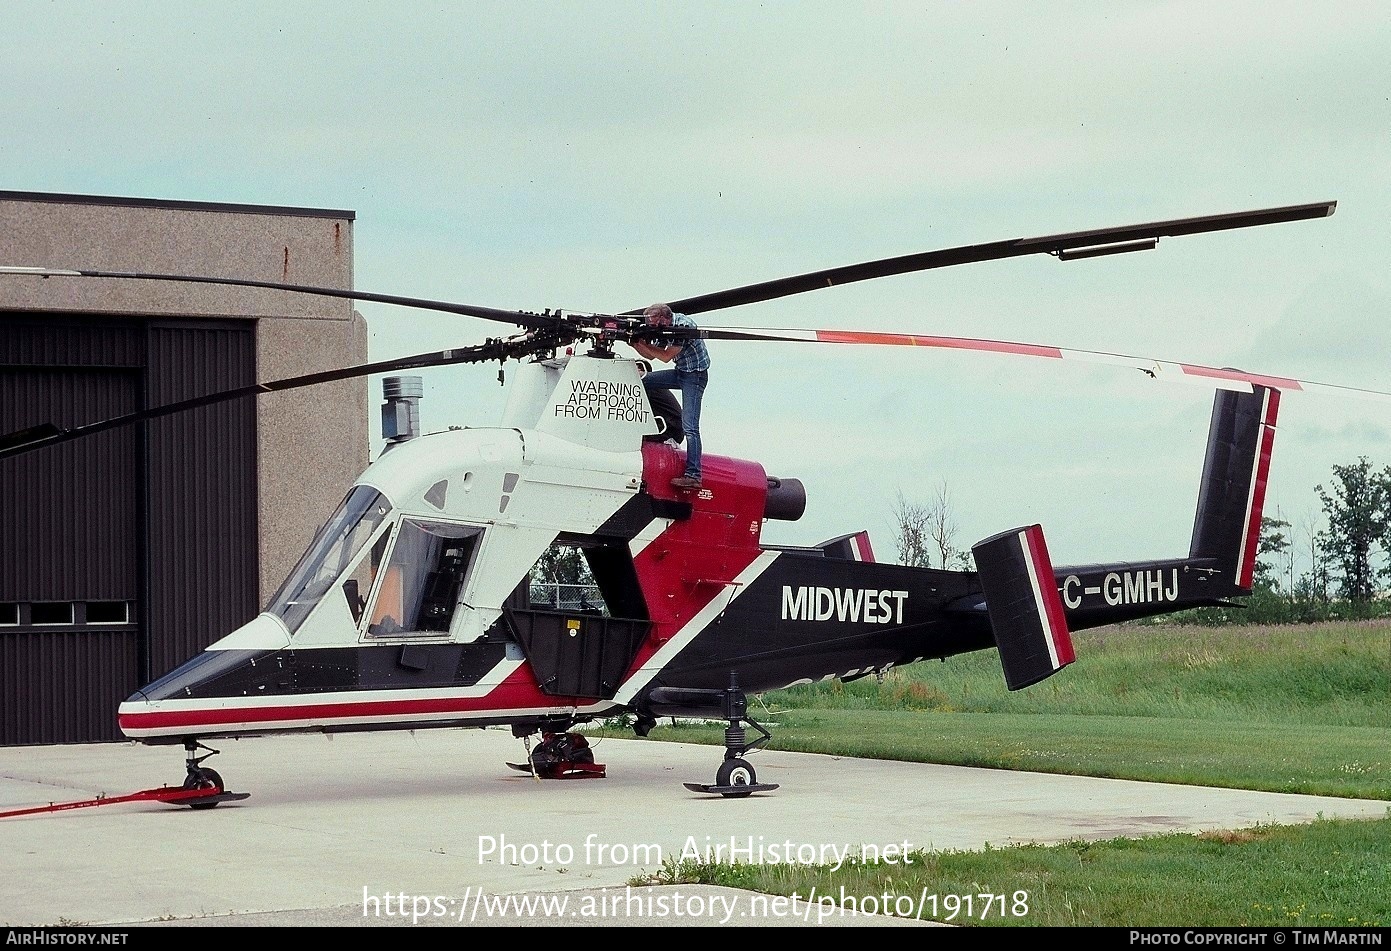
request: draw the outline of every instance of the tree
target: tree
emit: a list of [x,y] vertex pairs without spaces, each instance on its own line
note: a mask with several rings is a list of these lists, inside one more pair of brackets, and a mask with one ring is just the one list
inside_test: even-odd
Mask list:
[[572,545],[555,544],[550,547],[536,563],[531,572],[532,583],[579,585],[593,584],[593,580],[588,564],[579,548]]
[[1391,502],[1391,466],[1376,473],[1365,455],[1354,464],[1333,467],[1334,479],[1329,490],[1322,485],[1315,486],[1329,524],[1322,542],[1322,551],[1339,573],[1339,592],[1341,596],[1358,603],[1370,601],[1376,594],[1378,581],[1388,576],[1387,567],[1373,565],[1373,550],[1386,542],[1388,523],[1388,506]]
[[965,568],[970,564],[967,554],[956,549],[957,524],[952,508],[947,483],[944,478],[938,485],[935,496],[931,502],[926,505],[908,500],[900,490],[894,508],[895,540],[901,564],[917,567],[932,567],[934,554],[938,557],[937,565],[942,568],[953,567]]
[[954,545],[957,529],[955,518],[952,512],[946,480],[942,479],[938,484],[935,497],[927,508],[927,531],[940,556],[939,567],[947,568],[959,553]]
[[898,552],[900,564],[915,567],[926,567],[930,565],[930,555],[928,547],[928,514],[926,509],[918,503],[909,502],[900,490],[897,495],[893,513],[895,522],[895,532],[894,539]]
[[1329,598],[1328,558],[1324,552],[1326,533],[1320,528],[1320,519],[1318,513],[1307,509],[1300,522],[1300,526],[1308,543],[1309,569],[1292,585],[1294,598],[1296,601],[1327,603]]
[[1280,579],[1291,543],[1290,538],[1282,531],[1291,527],[1290,522],[1268,516],[1262,516],[1258,557],[1255,564],[1254,583],[1257,588],[1272,592],[1278,592],[1280,588]]

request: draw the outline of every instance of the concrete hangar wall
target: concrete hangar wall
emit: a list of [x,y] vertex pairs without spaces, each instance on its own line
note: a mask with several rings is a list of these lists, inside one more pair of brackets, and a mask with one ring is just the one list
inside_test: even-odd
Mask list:
[[[0,459],[0,745],[119,740],[116,707],[130,694],[257,614],[369,459],[367,379],[361,378],[223,402]],[[0,276],[0,435],[49,422],[67,428],[248,384],[367,362],[367,330],[351,301],[255,288],[107,278]],[[0,191],[0,265],[209,276],[352,289],[354,212]]]

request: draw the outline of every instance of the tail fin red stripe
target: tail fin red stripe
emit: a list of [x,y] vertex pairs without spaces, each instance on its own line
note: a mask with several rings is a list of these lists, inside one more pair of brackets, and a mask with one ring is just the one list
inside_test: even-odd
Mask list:
[[865,562],[874,562],[875,558],[870,543],[869,537],[867,532],[861,532],[855,536],[853,542],[858,560]]
[[1189,364],[1179,364],[1186,375],[1215,379],[1226,379],[1236,381],[1241,381],[1263,386],[1292,390],[1301,390],[1300,380],[1228,369],[1221,369]]
[[1036,579],[1040,588],[1038,595],[1043,611],[1044,631],[1059,668],[1075,661],[1075,654],[1061,601],[1056,588],[1056,578],[1041,527],[1036,525],[1023,532]]
[[1255,564],[1259,549],[1260,532],[1270,464],[1273,450],[1273,442],[1280,395],[1279,391],[1272,389],[1267,392],[1259,448],[1255,458],[1245,539],[1239,573],[1239,585],[1243,588],[1249,588],[1253,585]]

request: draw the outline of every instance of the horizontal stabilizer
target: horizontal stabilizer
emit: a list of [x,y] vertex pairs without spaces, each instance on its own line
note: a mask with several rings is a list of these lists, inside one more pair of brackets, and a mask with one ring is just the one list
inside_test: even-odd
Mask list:
[[1040,525],[1003,532],[974,545],[972,550],[1008,688],[1015,691],[1039,682],[1076,660],[1053,570]]
[[844,535],[824,542],[817,546],[823,553],[825,557],[851,561],[875,562],[875,558],[870,543],[868,532],[860,532]]

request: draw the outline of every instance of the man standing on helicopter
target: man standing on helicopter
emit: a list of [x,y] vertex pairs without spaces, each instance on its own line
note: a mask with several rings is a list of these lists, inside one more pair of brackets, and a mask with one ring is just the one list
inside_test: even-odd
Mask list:
[[[687,449],[684,474],[672,480],[672,487],[684,490],[699,489],[702,482],[702,454],[699,425],[703,395],[707,384],[710,358],[705,342],[697,336],[681,338],[661,338],[633,341],[633,347],[644,359],[675,363],[673,368],[648,373],[643,379],[643,385],[649,389],[679,390],[681,394],[681,422]],[[674,314],[669,305],[658,302],[646,308],[643,315],[646,326],[658,328],[673,327],[695,330],[697,326],[693,320],[684,314]]]

